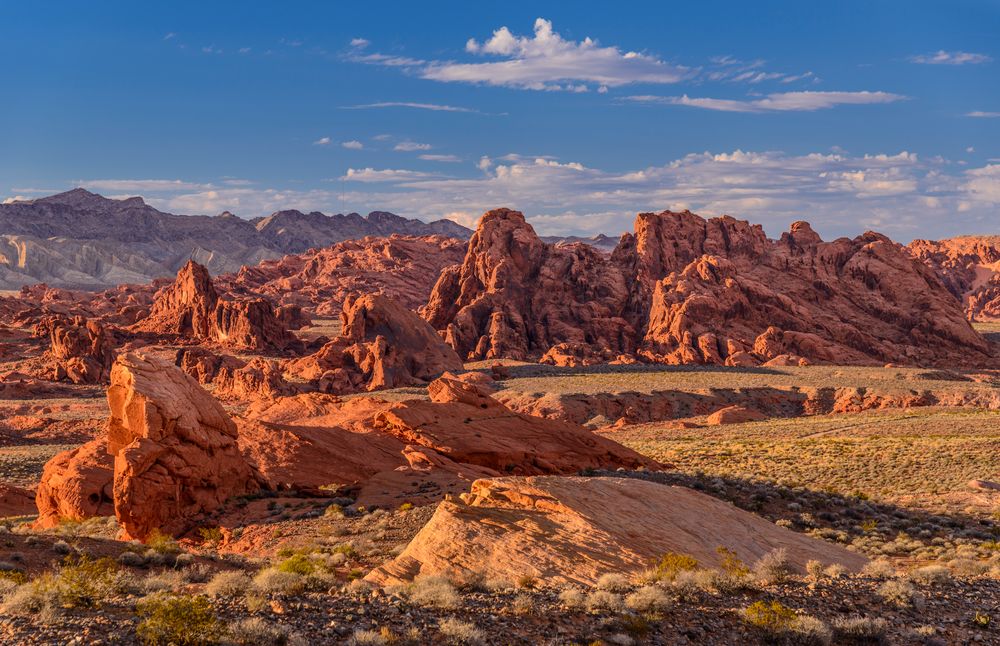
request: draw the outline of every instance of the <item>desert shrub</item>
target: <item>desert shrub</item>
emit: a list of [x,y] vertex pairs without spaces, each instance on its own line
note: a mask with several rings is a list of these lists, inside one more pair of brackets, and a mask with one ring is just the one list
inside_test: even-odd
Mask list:
[[762,634],[765,638],[775,640],[780,639],[790,631],[797,618],[793,610],[776,601],[767,602],[763,601],[756,601],[743,611],[743,619],[751,627]]
[[213,597],[224,597],[237,596],[243,593],[251,587],[251,580],[249,576],[243,572],[237,571],[225,571],[217,574],[205,585],[205,593]]
[[201,542],[214,546],[222,542],[224,537],[221,528],[217,527],[203,527],[199,528],[198,532],[202,540]]
[[482,643],[484,639],[484,633],[473,624],[468,622],[464,622],[455,618],[448,618],[441,621],[438,627],[439,632],[444,639],[446,643],[452,644],[469,645]]
[[835,579],[839,579],[846,575],[847,571],[848,571],[846,567],[841,564],[834,563],[827,567],[824,571],[825,575],[830,578]]
[[324,512],[324,516],[337,519],[345,517],[345,513],[344,508],[340,505],[335,503],[330,505],[326,508]]
[[697,600],[700,592],[712,593],[717,590],[716,583],[719,576],[714,570],[695,570],[679,572],[669,584],[670,589],[680,600],[693,601]]
[[517,579],[516,583],[517,587],[525,589],[535,589],[538,585],[538,579],[531,575],[523,575]]
[[312,574],[318,570],[316,563],[308,556],[304,554],[294,554],[283,561],[276,566],[278,571],[296,574],[304,576]]
[[878,559],[869,562],[863,569],[864,574],[873,578],[888,578],[896,575],[896,569],[889,560],[882,559]]
[[72,547],[64,540],[58,540],[52,544],[52,550],[59,554],[67,555],[72,553],[74,551]]
[[829,646],[833,640],[833,630],[819,619],[809,616],[798,616],[789,629],[788,640],[797,646]]
[[278,594],[297,594],[305,590],[305,580],[303,576],[292,572],[286,572],[271,568],[267,568],[258,572],[254,577],[252,582],[255,589],[260,592],[267,595]]
[[535,599],[529,594],[522,593],[517,595],[516,595],[511,604],[511,608],[514,613],[518,615],[530,615],[534,613],[535,609]]
[[727,575],[736,578],[746,578],[751,574],[751,570],[743,560],[741,560],[735,552],[721,546],[716,548],[716,552],[720,556],[721,560],[720,570]]
[[607,590],[614,592],[623,592],[629,589],[631,586],[628,578],[623,575],[615,573],[607,573],[598,578],[595,585],[598,589]]
[[586,596],[585,607],[591,611],[617,611],[621,609],[622,601],[620,596],[607,590],[595,590]]
[[229,626],[227,631],[227,641],[240,646],[288,646],[292,641],[290,631],[286,628],[258,617],[243,619]]
[[658,579],[666,581],[672,581],[680,572],[696,570],[699,566],[698,560],[689,555],[668,552],[661,557],[655,566],[655,572]]
[[88,606],[96,605],[109,596],[121,590],[125,584],[119,565],[115,560],[108,557],[93,559],[87,556],[69,556],[57,572],[57,587],[62,604],[69,607]]
[[25,616],[54,615],[61,604],[55,578],[50,574],[45,574],[28,583],[20,586],[7,594],[0,605],[0,614],[14,616]]
[[558,596],[560,603],[569,608],[580,608],[584,606],[586,601],[586,595],[578,589],[574,588],[566,588],[559,593]]
[[409,601],[417,605],[444,608],[454,608],[461,604],[461,598],[454,587],[447,578],[438,576],[425,576],[417,578],[409,588],[408,593]]
[[917,583],[928,585],[934,585],[944,583],[951,579],[951,573],[947,567],[936,565],[930,565],[918,568],[909,573],[909,579]]
[[141,599],[135,610],[141,619],[136,632],[143,643],[151,645],[198,646],[217,642],[223,633],[222,627],[215,615],[207,598],[201,596],[175,595],[159,593]]
[[907,608],[914,604],[916,597],[916,591],[912,584],[904,580],[898,579],[884,581],[877,589],[875,593],[887,603],[900,608]]
[[823,577],[824,573],[824,567],[821,561],[815,560],[808,560],[805,566],[806,572],[810,578],[817,581]]
[[833,620],[831,626],[835,642],[839,644],[881,644],[886,643],[889,626],[886,619],[861,616],[852,616],[850,617],[839,617]]
[[139,589],[146,594],[150,594],[158,592],[171,591],[181,588],[186,582],[182,573],[178,571],[170,570],[165,570],[146,576],[139,584]]
[[146,543],[147,547],[157,553],[165,555],[174,555],[178,554],[182,551],[178,543],[169,535],[164,533],[157,529],[154,529],[147,538]]
[[970,558],[957,558],[948,562],[948,567],[956,576],[963,577],[973,577],[983,575],[989,570],[989,566],[985,562]]
[[753,568],[753,574],[756,579],[761,582],[768,585],[784,583],[792,576],[793,571],[787,557],[787,551],[783,548],[778,548],[767,553],[755,562]]
[[347,642],[348,646],[385,646],[391,643],[388,638],[379,631],[363,629],[356,629]]
[[645,615],[655,615],[663,611],[671,604],[668,595],[660,588],[656,586],[644,586],[629,594],[625,599],[625,605],[630,609],[638,613]]
[[122,566],[131,567],[142,567],[146,565],[146,560],[142,555],[135,552],[126,551],[119,554],[118,561]]

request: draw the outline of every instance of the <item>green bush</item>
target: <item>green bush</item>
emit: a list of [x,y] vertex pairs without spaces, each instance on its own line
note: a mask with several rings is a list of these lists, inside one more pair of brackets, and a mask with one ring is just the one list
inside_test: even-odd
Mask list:
[[119,564],[111,557],[103,557],[95,560],[85,555],[67,557],[58,571],[56,585],[62,603],[66,606],[73,607],[97,605],[100,601],[116,591],[120,584],[119,575],[121,571]]
[[757,601],[744,610],[743,617],[747,624],[765,634],[772,637],[782,635],[791,630],[796,620],[796,615],[793,610],[776,601],[767,602],[763,601]]
[[699,566],[699,561],[690,555],[668,552],[661,557],[655,567],[656,576],[660,579],[670,581],[676,578],[680,572],[697,570]]
[[210,602],[204,596],[170,595],[158,593],[142,600],[137,604],[137,613],[141,618],[136,632],[143,643],[152,646],[166,645],[181,646],[201,646],[218,643],[224,629],[213,612]]
[[317,569],[317,565],[306,554],[294,554],[280,563],[276,568],[280,571],[303,575],[303,576],[313,574]]

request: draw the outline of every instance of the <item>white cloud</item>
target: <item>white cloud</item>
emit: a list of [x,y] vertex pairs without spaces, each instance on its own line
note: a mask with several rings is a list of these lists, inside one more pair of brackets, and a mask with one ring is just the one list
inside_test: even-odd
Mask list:
[[923,64],[939,64],[950,65],[979,64],[991,62],[993,59],[989,56],[982,54],[959,51],[950,51],[940,50],[932,54],[916,55],[909,58],[911,62]]
[[163,40],[165,41],[170,40],[175,38],[177,34],[174,32],[169,32],[164,35]]
[[321,146],[325,146],[330,145],[332,141],[330,137],[325,136],[313,142],[313,145]]
[[462,161],[458,156],[450,154],[422,154],[418,156],[420,159],[428,161],[445,162],[454,163]]
[[376,102],[378,103],[363,104],[348,106],[342,106],[342,109],[365,109],[394,108],[398,107],[436,111],[474,113],[481,113],[476,109],[440,104],[412,102]]
[[360,48],[366,48],[370,43],[368,39],[357,37],[359,38],[353,38],[350,42],[351,47],[362,49]]
[[241,54],[248,54],[253,50],[249,47],[242,47],[237,51]]
[[394,150],[398,151],[409,152],[428,150],[432,148],[431,144],[408,141],[404,141],[395,145]]
[[349,140],[341,143],[341,146],[346,149],[359,150],[364,149],[364,144],[357,140]]
[[361,182],[392,182],[409,181],[433,178],[433,174],[409,170],[391,169],[385,169],[379,170],[369,167],[361,169],[349,168],[344,176],[340,178],[341,180]]
[[390,66],[411,67],[420,77],[445,82],[460,82],[539,90],[587,91],[589,83],[601,87],[614,87],[636,83],[674,83],[694,76],[694,71],[686,67],[667,62],[651,54],[622,50],[614,46],[605,47],[588,37],[579,42],[564,39],[554,30],[550,21],[539,18],[535,21],[533,36],[517,36],[506,27],[498,28],[489,39],[482,43],[473,38],[467,41],[465,48],[468,53],[478,56],[491,56],[501,59],[485,62],[426,61],[397,56],[378,54],[350,57],[357,62]]
[[31,198],[19,195],[14,195],[16,196],[9,197],[2,200],[1,204],[11,204],[17,202],[29,201],[33,198]]
[[843,105],[884,104],[907,99],[906,96],[880,91],[860,91],[856,92],[834,91],[800,91],[798,92],[772,93],[763,98],[740,100],[735,99],[695,98],[684,95],[679,97],[648,95],[635,95],[623,97],[624,100],[636,103],[675,105],[687,106],[718,111],[751,113],[785,111],[811,111]]
[[1000,118],[1000,111],[973,111],[965,114],[965,116],[969,117],[978,118]]
[[74,182],[74,186],[85,188],[96,192],[107,191],[130,193],[134,194],[147,192],[166,191],[177,191],[213,188],[211,183],[197,183],[178,180],[150,179],[96,179],[94,180],[79,180]]

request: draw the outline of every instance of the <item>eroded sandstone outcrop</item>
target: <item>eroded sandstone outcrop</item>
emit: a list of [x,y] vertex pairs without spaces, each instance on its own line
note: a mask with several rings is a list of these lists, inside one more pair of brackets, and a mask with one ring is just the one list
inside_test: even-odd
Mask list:
[[824,243],[806,222],[797,222],[778,240],[768,240],[761,227],[726,216],[706,220],[689,212],[640,213],[633,234],[626,234],[610,257],[584,246],[544,244],[519,212],[500,209],[484,214],[461,266],[444,270],[422,314],[464,358],[540,359],[557,365],[574,366],[639,357],[644,361],[675,364],[702,363],[749,367],[785,356],[812,362],[857,364],[986,365],[996,360],[988,343],[973,329],[932,269],[915,260],[905,248],[874,232]]
[[190,377],[167,361],[134,353],[120,355],[113,367],[108,397],[110,416],[108,427],[108,452],[114,455],[114,478],[113,493],[115,513],[127,536],[143,539],[153,531],[176,532],[184,529],[193,517],[217,508],[230,497],[256,491],[261,487],[257,475],[238,450],[236,426],[222,407]]
[[342,327],[340,336],[329,342],[314,354],[288,362],[285,372],[313,383],[322,392],[345,393],[422,384],[447,371],[462,370],[462,363],[452,348],[447,345],[426,321],[390,298],[379,295],[365,295],[346,299],[341,316]]
[[77,448],[59,453],[45,464],[39,485],[36,491],[36,503],[39,516],[35,527],[48,528],[57,526],[62,519],[79,521],[94,516],[108,516],[114,513],[113,475],[114,457],[108,452],[107,439],[101,436]]
[[112,337],[101,324],[78,316],[71,319],[53,317],[42,321],[36,327],[36,334],[47,330],[50,342],[49,353],[49,378],[55,381],[69,381],[75,384],[92,384],[107,380],[114,355],[114,343]]
[[134,331],[178,336],[200,341],[213,342],[231,348],[261,351],[285,350],[299,343],[278,318],[272,305],[264,299],[231,301],[220,298],[206,268],[191,260],[180,270],[175,281],[162,289],[156,294],[148,316],[133,326]]
[[1000,320],[1000,236],[963,236],[939,241],[915,240],[907,246],[913,255],[936,271],[949,290],[960,299],[970,320],[993,321]]
[[442,575],[456,580],[478,575],[487,580],[515,582],[528,576],[547,586],[594,585],[603,574],[639,574],[667,552],[691,555],[704,567],[719,567],[721,558],[716,548],[723,546],[749,564],[774,549],[784,548],[792,566],[802,572],[808,560],[839,564],[857,572],[868,559],[843,548],[783,528],[725,502],[690,489],[625,478],[539,477],[507,477],[474,481],[470,493],[440,503],[434,515],[396,559],[372,571],[365,580],[381,585],[404,584],[421,575]]

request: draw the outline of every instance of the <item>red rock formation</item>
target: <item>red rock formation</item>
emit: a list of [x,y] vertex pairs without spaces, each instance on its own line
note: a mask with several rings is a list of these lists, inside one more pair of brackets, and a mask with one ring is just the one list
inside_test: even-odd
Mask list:
[[50,341],[50,377],[56,381],[67,380],[76,384],[91,384],[104,381],[108,378],[114,355],[112,338],[99,323],[85,320],[78,316],[71,320],[61,319],[51,319],[41,322],[36,328],[36,335],[39,330],[47,328]]
[[713,413],[707,417],[706,422],[709,425],[719,425],[743,423],[757,421],[765,420],[767,416],[757,411],[734,405],[723,408]]
[[913,255],[935,270],[951,292],[960,299],[970,320],[987,321],[1000,320],[1000,236],[963,236],[941,241],[915,240],[907,246]]
[[341,335],[310,356],[288,362],[285,372],[312,382],[323,392],[342,393],[423,384],[446,371],[462,370],[462,364],[457,355],[423,319],[386,296],[364,295],[346,300],[341,316]]
[[113,469],[114,459],[107,449],[107,439],[102,437],[91,441],[77,448],[57,454],[44,467],[40,483],[36,491],[36,503],[39,516],[35,527],[48,528],[57,526],[62,519],[79,520],[95,516],[106,516],[114,513],[113,490]]
[[767,239],[760,227],[727,216],[706,220],[688,212],[638,215],[634,235],[627,234],[610,258],[574,245],[554,247],[541,242],[519,213],[501,209],[484,214],[461,267],[443,271],[423,314],[461,355],[473,359],[500,357],[543,360],[560,365],[580,365],[634,353],[651,362],[756,365],[786,354],[812,361],[858,364],[986,365],[995,360],[987,343],[971,327],[934,272],[912,258],[903,247],[876,233],[824,243],[805,222],[798,222],[777,241]]
[[114,511],[127,536],[143,539],[156,529],[173,533],[184,529],[198,514],[213,511],[230,497],[256,491],[260,487],[256,474],[237,449],[236,427],[221,406],[190,377],[165,360],[129,353],[120,356],[113,366],[108,397],[110,416],[108,427],[108,452],[114,455]]
[[244,365],[237,367],[233,365],[223,365],[212,383],[216,386],[212,395],[222,398],[232,398],[245,401],[263,398],[272,398],[295,394],[298,390],[294,385],[284,380],[281,369],[274,362],[261,357],[255,357]]
[[636,334],[634,328],[622,315],[628,299],[628,286],[624,274],[609,264],[604,255],[584,244],[550,245],[541,241],[521,213],[507,209],[498,209],[484,214],[470,243],[462,266],[446,269],[437,281],[423,315],[435,328],[444,332],[446,340],[464,358],[472,360],[504,357],[518,359],[537,358],[553,346],[562,343],[585,345],[616,354],[634,351]]
[[516,414],[489,396],[474,380],[440,378],[428,386],[432,399],[389,402],[368,398],[355,398],[341,402],[327,395],[312,393],[253,404],[240,424],[239,446],[272,487],[315,487],[330,484],[359,487],[359,500],[369,504],[429,503],[438,500],[445,493],[457,493],[475,478],[506,473],[540,474],[576,472],[583,468],[658,467],[657,463],[577,425]]
[[174,283],[160,290],[155,296],[149,316],[133,326],[134,331],[180,336],[202,341],[215,342],[228,347],[251,350],[283,350],[298,344],[297,340],[279,320],[269,302],[263,299],[236,301],[220,299],[205,268],[190,260],[179,272]]
[[791,566],[802,573],[808,560],[840,564],[855,572],[867,564],[867,558],[838,546],[785,529],[730,504],[691,489],[626,478],[536,477],[506,477],[474,481],[470,493],[442,502],[428,522],[397,558],[372,571],[365,580],[382,585],[406,584],[421,576],[464,577],[473,572],[495,581],[515,582],[528,576],[546,586],[595,585],[603,574],[638,575],[665,553],[689,554],[705,567],[721,566],[720,545],[750,563],[775,549],[785,549]]
[[37,511],[34,497],[30,491],[16,486],[0,482],[0,518],[5,517],[30,515],[34,515]]
[[283,306],[296,306],[316,317],[338,317],[343,303],[352,294],[384,294],[398,301],[407,308],[416,309],[425,303],[435,280],[444,268],[461,262],[466,246],[465,241],[441,236],[418,237],[394,235],[388,237],[368,237],[340,242],[326,248],[310,250],[302,254],[289,255],[277,260],[266,260],[255,266],[244,266],[238,273],[219,277],[216,283],[226,292],[243,297],[265,297]]

